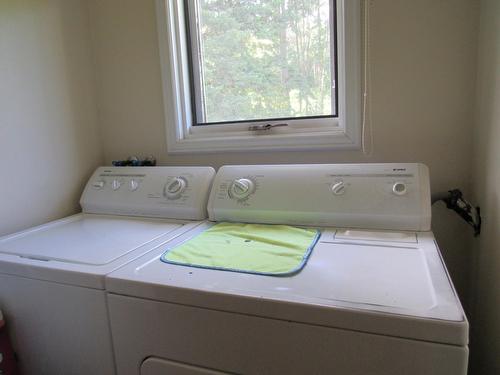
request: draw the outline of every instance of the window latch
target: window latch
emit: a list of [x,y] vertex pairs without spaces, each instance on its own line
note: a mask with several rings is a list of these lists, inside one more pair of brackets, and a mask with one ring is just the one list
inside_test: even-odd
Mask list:
[[249,131],[264,131],[269,130],[273,128],[278,127],[288,126],[288,124],[287,123],[283,123],[273,124],[268,123],[268,124],[253,125],[248,128]]

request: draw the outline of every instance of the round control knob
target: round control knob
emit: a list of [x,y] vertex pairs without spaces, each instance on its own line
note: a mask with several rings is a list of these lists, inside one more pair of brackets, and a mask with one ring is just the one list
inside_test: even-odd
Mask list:
[[253,181],[247,178],[241,178],[233,181],[229,188],[229,197],[236,199],[243,199],[247,197],[255,191],[255,185]]
[[116,191],[117,190],[121,187],[121,182],[118,180],[113,180],[111,184],[112,189]]
[[184,191],[187,186],[187,183],[185,179],[181,177],[175,177],[174,179],[166,184],[164,190],[164,195],[169,199],[174,199],[179,198]]
[[343,181],[341,181],[334,184],[331,189],[333,194],[336,195],[342,195],[345,193],[346,189],[346,187]]
[[396,182],[393,184],[392,191],[393,193],[400,196],[406,194],[407,190],[407,187],[405,183],[403,182]]
[[97,190],[99,190],[103,188],[105,184],[105,181],[101,180],[99,180],[94,182],[93,181],[92,186]]
[[129,181],[128,188],[130,191],[134,191],[138,189],[139,185],[139,182],[136,180],[133,179]]

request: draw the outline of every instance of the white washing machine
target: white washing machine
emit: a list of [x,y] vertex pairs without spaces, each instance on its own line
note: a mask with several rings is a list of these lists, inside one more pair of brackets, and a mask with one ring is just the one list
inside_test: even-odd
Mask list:
[[303,270],[289,277],[266,276],[180,266],[159,261],[161,254],[207,229],[215,223],[207,222],[108,275],[106,285],[118,373],[122,375],[173,375],[234,373],[243,374],[435,375],[458,375],[466,373],[468,357],[468,323],[430,228],[431,208],[428,168],[420,164],[350,164],[342,165],[225,166],[218,171],[212,188],[208,209],[210,220],[314,226],[321,229],[321,236]]
[[81,199],[82,213],[11,235],[0,238],[0,306],[6,317],[13,345],[18,355],[22,374],[86,374],[114,374],[115,369],[103,277],[110,272],[200,224],[206,217],[206,206],[211,184],[215,171],[209,167],[102,167],[97,169],[87,184]]

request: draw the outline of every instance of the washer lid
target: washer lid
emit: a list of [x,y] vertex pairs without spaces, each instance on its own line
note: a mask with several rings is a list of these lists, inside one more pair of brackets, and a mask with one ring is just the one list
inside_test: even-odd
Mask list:
[[20,256],[24,258],[46,261],[55,261],[83,265],[99,266],[108,264],[161,236],[166,234],[182,226],[179,222],[170,222],[166,220],[137,218],[88,214],[75,216],[70,220],[60,221],[48,226],[43,226],[38,229],[26,231],[16,235],[5,237],[0,240],[0,253]]

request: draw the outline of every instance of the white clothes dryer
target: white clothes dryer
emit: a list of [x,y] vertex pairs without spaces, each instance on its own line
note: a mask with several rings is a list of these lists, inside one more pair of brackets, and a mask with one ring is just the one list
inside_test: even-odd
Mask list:
[[218,171],[212,189],[208,208],[210,220],[311,226],[321,228],[321,236],[303,270],[291,276],[275,277],[173,265],[159,261],[161,254],[201,233],[215,223],[206,222],[107,276],[108,303],[118,372],[123,375],[210,374],[229,373],[250,374],[429,375],[457,375],[466,373],[468,357],[468,323],[430,228],[431,208],[428,168],[420,164],[347,164],[330,165],[225,166]]
[[0,306],[9,323],[9,331],[23,374],[100,374],[107,375],[115,373],[115,369],[104,285],[104,276],[147,252],[197,226],[206,218],[206,206],[211,184],[215,171],[209,167],[102,167],[97,169],[88,182],[81,198],[82,213],[0,238]]

